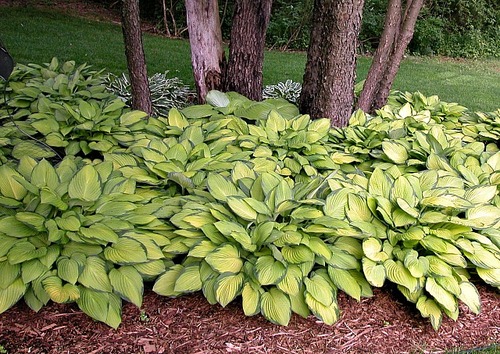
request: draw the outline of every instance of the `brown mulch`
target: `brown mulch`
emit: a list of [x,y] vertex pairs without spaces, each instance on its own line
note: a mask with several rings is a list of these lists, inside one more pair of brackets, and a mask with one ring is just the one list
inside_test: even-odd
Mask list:
[[210,305],[200,292],[173,299],[159,296],[149,290],[145,291],[143,307],[139,309],[129,303],[123,303],[123,322],[117,330],[95,321],[80,311],[75,304],[48,304],[36,314],[21,301],[11,309],[0,315],[0,344],[11,354],[23,353],[46,354],[64,353],[79,354],[188,353],[371,353],[442,353],[455,349],[464,350],[487,347],[500,343],[500,294],[493,288],[478,284],[482,302],[482,312],[478,315],[473,314],[461,304],[461,314],[456,322],[446,318],[438,331],[433,330],[428,320],[422,318],[414,307],[390,289],[374,289],[374,296],[358,302],[342,293],[339,294],[339,303],[342,313],[340,320],[332,326],[325,325],[312,316],[306,319],[294,315],[287,327],[272,324],[259,315],[246,318],[237,300],[224,308],[218,305]]

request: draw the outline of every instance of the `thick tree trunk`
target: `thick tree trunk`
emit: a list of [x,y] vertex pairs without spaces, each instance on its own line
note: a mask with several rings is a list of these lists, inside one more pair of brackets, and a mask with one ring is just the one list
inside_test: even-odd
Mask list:
[[228,65],[225,77],[225,89],[228,91],[236,91],[244,95],[253,100],[262,100],[262,84],[264,53],[265,39],[266,32],[269,22],[271,10],[272,0],[257,0],[253,1],[243,0],[236,0],[234,9],[231,33]]
[[379,45],[375,54],[366,80],[358,102],[358,107],[366,112],[372,112],[386,104],[390,91],[406,49],[413,36],[416,21],[421,8],[423,4],[423,0],[407,0],[403,14],[401,0],[390,0],[389,3],[384,28]]
[[124,38],[125,50],[132,91],[132,108],[144,111],[150,115],[152,112],[152,105],[149,86],[145,56],[143,48],[141,26],[140,28],[139,5],[139,0],[123,0],[122,9],[122,30]]
[[311,40],[307,55],[307,60],[300,100],[300,108],[302,112],[310,114],[312,118],[319,118],[326,117],[330,119],[333,126],[343,126],[347,125],[352,109],[354,101],[354,92],[356,61],[356,52],[361,23],[364,0],[315,0],[312,21]]
[[222,42],[222,33],[221,33],[217,0],[185,0],[189,37],[191,49],[191,55],[195,84],[199,103],[203,103],[209,90],[214,89],[222,89],[223,79],[223,72],[225,59]]

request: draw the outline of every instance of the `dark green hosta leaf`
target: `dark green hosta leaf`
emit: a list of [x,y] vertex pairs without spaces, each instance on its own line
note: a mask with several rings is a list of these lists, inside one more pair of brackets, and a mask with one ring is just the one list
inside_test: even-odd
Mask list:
[[245,276],[242,272],[237,274],[221,274],[217,279],[214,285],[215,297],[217,301],[220,305],[224,307],[232,301],[241,293],[245,278]]
[[283,325],[287,326],[291,317],[291,304],[288,296],[278,289],[273,287],[268,292],[264,292],[261,296],[260,304],[262,315],[271,322],[276,324]]
[[121,322],[121,300],[118,295],[108,292],[102,292],[80,287],[80,298],[76,301],[80,309],[92,318],[105,323],[116,330]]
[[27,285],[22,281],[21,277],[19,277],[6,288],[0,288],[0,313],[3,313],[15,304],[22,298],[25,293],[27,289]]

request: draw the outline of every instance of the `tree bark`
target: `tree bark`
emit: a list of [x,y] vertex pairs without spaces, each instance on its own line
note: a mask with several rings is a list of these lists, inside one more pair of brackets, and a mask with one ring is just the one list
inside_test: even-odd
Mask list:
[[403,13],[401,0],[390,0],[388,6],[384,28],[379,45],[375,54],[366,80],[358,102],[358,107],[366,112],[372,112],[386,104],[390,91],[406,49],[413,36],[415,26],[420,10],[423,5],[423,0],[408,0]]
[[145,56],[143,48],[141,26],[140,28],[139,5],[139,0],[123,0],[121,16],[122,18],[122,30],[124,38],[125,51],[130,79],[132,95],[132,108],[144,111],[150,115],[152,112],[152,108]]
[[262,98],[264,49],[266,32],[269,22],[272,4],[272,0],[256,0],[252,1],[244,0],[236,0],[233,14],[229,52],[229,59],[225,79],[225,89],[228,91],[236,91],[245,96],[253,100],[261,100]]
[[223,71],[225,63],[225,57],[223,49],[217,0],[185,0],[188,28],[191,51],[191,58],[193,69],[194,79],[199,103],[204,103],[208,92],[213,89],[222,89],[223,81]]
[[311,35],[311,39],[307,55],[307,60],[299,106],[302,112],[310,114],[312,118],[329,117],[333,126],[343,126],[347,125],[354,103],[354,88],[356,72],[356,52],[361,23],[364,0],[315,0],[313,12]]

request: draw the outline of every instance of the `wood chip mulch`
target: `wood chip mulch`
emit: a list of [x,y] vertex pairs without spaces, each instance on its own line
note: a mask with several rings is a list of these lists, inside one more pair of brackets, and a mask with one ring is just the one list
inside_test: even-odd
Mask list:
[[340,320],[333,326],[325,325],[312,316],[306,319],[294,315],[287,328],[267,322],[262,316],[245,317],[237,300],[224,308],[218,305],[210,305],[200,293],[182,296],[174,299],[158,296],[149,289],[145,291],[143,307],[139,309],[129,303],[123,303],[123,322],[117,330],[95,321],[80,311],[75,304],[48,304],[36,314],[21,301],[12,308],[0,315],[0,344],[11,354],[25,353],[44,354],[66,353],[77,354],[194,353],[385,353],[445,353],[451,351],[488,347],[500,344],[500,293],[493,288],[477,284],[482,300],[482,313],[476,316],[461,304],[460,318],[455,322],[446,317],[439,331],[434,331],[427,319],[423,319],[413,305],[408,303],[391,289],[374,289],[374,297],[363,299],[359,302],[339,292],[339,303],[342,313]]

